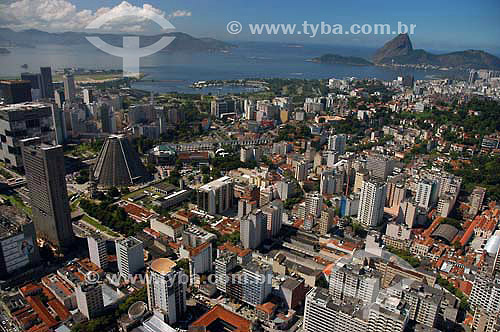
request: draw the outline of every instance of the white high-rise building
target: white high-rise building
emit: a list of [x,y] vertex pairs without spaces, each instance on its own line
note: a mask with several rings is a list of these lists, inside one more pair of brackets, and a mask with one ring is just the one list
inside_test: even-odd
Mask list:
[[164,322],[172,325],[180,319],[186,310],[186,287],[187,279],[182,270],[176,266],[175,262],[167,258],[160,258],[153,261],[147,271],[146,283],[148,296],[148,304],[149,310],[154,311],[156,316],[162,317]]
[[268,205],[262,208],[262,212],[263,212],[267,221],[267,237],[273,237],[277,235],[280,231],[282,226],[283,203],[279,200],[275,200]]
[[342,171],[338,172],[333,170],[326,170],[321,173],[320,182],[320,193],[328,195],[337,194],[342,192],[343,186],[344,173]]
[[408,320],[408,314],[405,304],[397,298],[391,298],[373,303],[363,306],[363,302],[353,298],[348,298],[345,300],[341,300],[331,297],[326,289],[318,288],[313,288],[307,294],[304,315],[303,331],[308,332],[376,332],[403,332]]
[[244,104],[245,119],[248,120],[255,120],[256,105],[254,100],[249,99],[245,99]]
[[358,216],[358,220],[366,227],[376,227],[382,222],[386,197],[386,184],[375,180],[367,180],[363,182],[361,191],[360,204]]
[[362,266],[350,264],[346,264],[339,262],[332,270],[329,282],[329,293],[336,299],[343,300],[349,297],[352,297],[362,301],[365,304],[374,303],[380,290],[380,280],[381,276],[378,272],[366,269]]
[[357,169],[355,176],[355,180],[353,190],[354,193],[358,193],[360,192],[364,181],[368,179],[368,171],[364,169],[359,169],[358,171]]
[[225,176],[204,185],[199,188],[198,193],[198,207],[212,215],[221,214],[233,206],[233,197],[234,193],[232,180],[229,176]]
[[391,297],[380,301],[378,299],[377,303],[372,303],[369,307],[369,319],[367,331],[380,332],[384,332],[388,331],[395,332],[403,332],[409,320],[409,313],[405,304],[401,302],[401,299]]
[[331,297],[326,289],[320,288],[313,288],[307,293],[305,307],[303,329],[306,332],[363,332],[368,331],[368,321],[364,318],[360,309],[361,305],[359,302],[357,307],[355,302],[346,303],[340,300]]
[[96,283],[92,284],[83,283],[78,285],[75,291],[78,308],[81,313],[88,319],[94,318],[100,314],[104,308],[104,303],[102,289],[101,285]]
[[322,208],[323,200],[323,199],[322,195],[318,192],[312,192],[310,193],[306,193],[305,197],[305,201],[306,215],[312,215],[315,217],[320,217]]
[[68,74],[63,76],[64,90],[65,99],[67,102],[71,102],[75,99],[76,95],[76,87],[74,77],[72,74]]
[[130,237],[120,240],[115,241],[117,259],[117,263],[120,276],[124,279],[127,280],[132,276],[137,273],[145,267],[144,260],[144,249],[142,241],[139,240],[134,237]]
[[470,298],[469,299],[469,303],[477,310],[481,309],[487,312],[496,314],[500,313],[500,280],[494,278],[483,274],[478,274],[474,280]]
[[228,274],[231,271],[236,267],[237,263],[237,259],[235,253],[226,252],[222,252],[219,257],[215,261],[215,266],[216,286],[219,291],[226,293],[227,291],[227,287],[229,279]]
[[89,105],[94,102],[93,97],[93,91],[89,89],[83,89],[83,97],[84,103],[87,105]]
[[368,156],[366,164],[366,169],[369,171],[371,176],[380,180],[386,180],[387,178],[392,172],[395,166],[395,160],[390,157],[383,155],[377,154],[373,154]]
[[295,164],[295,179],[300,182],[306,180],[309,174],[310,164],[306,161],[300,161]]
[[290,180],[285,180],[277,183],[277,191],[278,195],[281,200],[285,201],[290,197],[292,197],[295,192],[295,183]]
[[91,262],[95,264],[102,269],[106,269],[108,265],[108,258],[106,244],[106,239],[98,235],[94,235],[87,238],[90,258]]
[[261,210],[257,210],[240,221],[240,232],[241,240],[242,244],[245,249],[254,249],[260,246],[260,245],[264,239],[267,227],[267,220]]
[[345,134],[340,134],[338,135],[332,135],[329,137],[328,144],[328,150],[337,152],[341,155],[345,154],[346,144],[347,139]]
[[253,260],[244,266],[241,274],[242,280],[241,279],[242,295],[242,301],[253,306],[256,306],[265,302],[266,299],[272,291],[272,267],[265,263],[257,260]]
[[419,207],[427,210],[434,206],[437,202],[439,191],[439,182],[435,180],[429,180],[425,179],[418,183],[415,199]]

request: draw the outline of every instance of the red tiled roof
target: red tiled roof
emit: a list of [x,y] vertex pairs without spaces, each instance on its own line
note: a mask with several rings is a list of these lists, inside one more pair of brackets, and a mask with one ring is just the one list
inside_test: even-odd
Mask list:
[[68,310],[61,302],[56,299],[51,299],[53,300],[48,301],[48,305],[54,310],[62,321],[66,320],[67,319],[71,316],[71,314]]
[[261,305],[257,305],[256,308],[256,309],[264,312],[270,315],[271,314],[273,313],[277,306],[277,305],[271,302],[267,302]]
[[465,295],[470,296],[472,290],[472,286],[473,286],[471,282],[467,281],[462,281],[460,282],[460,286],[459,288]]
[[28,303],[33,309],[44,323],[49,327],[53,327],[59,324],[58,323],[52,316],[44,305],[38,297],[27,296],[26,300]]
[[476,220],[473,222],[472,222],[462,237],[461,241],[460,239],[460,244],[463,246],[468,243],[474,233],[474,230],[478,224],[478,221]]
[[194,248],[188,249],[191,257],[199,255],[202,252],[208,247],[211,245],[211,242],[206,242]]
[[239,257],[243,257],[248,255],[251,254],[251,250],[249,249],[243,249],[237,246],[233,245],[230,242],[226,242],[226,243],[218,247],[219,250],[225,250],[233,253],[239,256]]
[[38,285],[32,284],[28,284],[20,288],[20,290],[23,295],[24,296],[33,295],[41,292],[42,291],[42,287]]
[[233,332],[249,332],[252,325],[250,321],[236,314],[225,309],[221,306],[217,305],[193,323],[192,323],[190,327],[206,327],[208,332],[220,332],[209,328],[211,324],[212,324],[218,320],[220,320],[234,327]]
[[127,214],[128,214],[138,219],[147,219],[151,217],[154,213],[138,205],[131,203],[129,203],[125,205],[124,204],[123,208]]

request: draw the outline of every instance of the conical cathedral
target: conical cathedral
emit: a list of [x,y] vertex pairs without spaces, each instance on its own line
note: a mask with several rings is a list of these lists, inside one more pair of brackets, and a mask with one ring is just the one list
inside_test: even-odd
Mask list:
[[125,135],[113,135],[108,137],[104,145],[101,150],[93,171],[94,178],[98,185],[105,188],[127,186],[135,184],[147,180],[148,176],[147,170],[140,160],[138,152],[133,148]]

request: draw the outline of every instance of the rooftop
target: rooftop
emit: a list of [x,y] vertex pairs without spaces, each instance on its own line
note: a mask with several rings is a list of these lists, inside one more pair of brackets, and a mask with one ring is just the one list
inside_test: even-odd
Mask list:
[[130,248],[134,247],[143,243],[141,241],[134,237],[129,237],[127,238],[116,241],[122,246],[124,246]]
[[250,331],[252,323],[248,320],[232,312],[225,309],[221,306],[217,305],[212,309],[202,316],[190,326],[190,328],[205,327],[207,332],[215,332],[227,330],[237,332],[243,332]]
[[23,102],[25,103],[12,104],[0,106],[0,111],[8,112],[19,111],[27,111],[34,110],[42,108],[50,108],[50,104],[41,103],[37,102]]
[[174,267],[177,266],[175,262],[167,258],[159,258],[151,262],[151,269],[154,271],[163,275],[165,275],[171,272]]
[[208,191],[216,189],[222,186],[227,184],[232,183],[232,181],[231,177],[227,176],[225,176],[208,183],[204,185],[199,188],[201,190]]

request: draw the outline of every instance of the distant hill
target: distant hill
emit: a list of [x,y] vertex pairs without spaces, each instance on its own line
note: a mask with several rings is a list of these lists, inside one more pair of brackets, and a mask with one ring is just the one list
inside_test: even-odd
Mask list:
[[[99,37],[108,43],[117,46],[122,46],[122,35],[116,34],[102,34],[75,32],[51,33],[34,29],[21,31],[15,31],[5,28],[0,28],[0,41],[5,44],[22,47],[35,47],[42,44],[69,45],[89,44],[85,37],[88,36],[95,36]],[[175,37],[174,41],[164,49],[167,51],[196,52],[211,51],[219,51],[228,50],[237,46],[210,38],[197,38],[181,32],[173,32],[164,34],[149,36],[141,36],[141,44],[143,46],[152,44],[158,40],[163,36]]]
[[468,50],[455,52],[444,54],[433,54],[421,49],[414,50],[410,39],[407,34],[401,34],[388,42],[381,48],[377,50],[373,58],[374,64],[387,64],[416,65],[431,65],[441,67],[450,67],[468,69],[500,69],[500,58],[483,51],[477,50]]
[[387,59],[391,59],[396,58],[402,56],[407,56],[413,52],[413,47],[410,39],[408,34],[401,34],[396,37],[385,44],[382,48],[378,49],[373,57],[373,61],[376,63],[380,63]]
[[314,58],[310,61],[325,64],[340,64],[356,66],[367,66],[374,65],[369,61],[360,57],[346,56],[342,56],[335,54],[326,54],[319,57]]
[[0,48],[0,54],[9,54],[11,53],[8,49],[4,48]]

